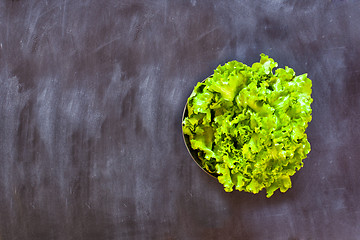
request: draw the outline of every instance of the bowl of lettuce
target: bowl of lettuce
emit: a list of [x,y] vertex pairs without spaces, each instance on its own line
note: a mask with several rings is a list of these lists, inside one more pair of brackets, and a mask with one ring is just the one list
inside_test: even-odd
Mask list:
[[187,101],[182,118],[182,127],[184,140],[188,150],[195,162],[206,172],[217,179],[223,185],[226,192],[235,190],[248,192],[256,194],[265,188],[267,197],[271,197],[278,188],[282,192],[286,192],[292,185],[290,177],[303,167],[303,161],[311,149],[305,132],[312,117],[311,103],[312,81],[304,74],[297,76],[291,67],[277,68],[278,64],[271,58],[262,53],[259,61],[250,66],[237,61],[231,61],[217,67],[212,75],[197,84]]

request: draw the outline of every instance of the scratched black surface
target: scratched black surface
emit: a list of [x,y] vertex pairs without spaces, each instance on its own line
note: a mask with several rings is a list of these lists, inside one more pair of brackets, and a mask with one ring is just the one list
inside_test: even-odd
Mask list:
[[[118,1],[45,1],[5,0],[0,3],[0,239],[167,239],[360,239],[359,137],[360,95],[360,5],[358,1],[281,1],[171,1],[167,0],[151,1],[128,0]],[[277,193],[267,200],[264,192],[257,195],[237,192],[225,193],[221,185],[201,171],[188,155],[181,136],[181,114],[187,98],[195,84],[211,74],[216,66],[234,59],[250,64],[258,60],[261,52],[271,55],[282,66],[292,66],[298,74],[307,72],[313,81],[313,119],[307,131],[312,150],[305,162],[304,168],[293,177],[293,187],[285,194]]]

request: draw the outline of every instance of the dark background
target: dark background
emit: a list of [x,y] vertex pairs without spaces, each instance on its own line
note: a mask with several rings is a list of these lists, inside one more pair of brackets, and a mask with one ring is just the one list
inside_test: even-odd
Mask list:
[[[109,239],[289,239],[359,239],[360,233],[360,152],[359,148],[360,88],[360,5],[359,1],[321,0],[284,1],[280,0],[254,1],[201,1],[139,0],[107,1],[86,0],[72,1],[48,1],[2,0],[0,4],[0,240],[29,239],[72,239],[76,240]],[[235,59],[248,64],[258,61],[262,52],[271,56],[281,67],[290,66],[299,74],[307,72],[313,83],[313,119],[307,130],[312,149],[302,169],[292,177],[293,187],[285,194],[278,192],[268,200],[264,191],[256,195],[242,192],[225,193],[221,184],[201,171],[188,154],[182,139],[181,118],[183,107],[195,84],[210,75],[218,65]]]

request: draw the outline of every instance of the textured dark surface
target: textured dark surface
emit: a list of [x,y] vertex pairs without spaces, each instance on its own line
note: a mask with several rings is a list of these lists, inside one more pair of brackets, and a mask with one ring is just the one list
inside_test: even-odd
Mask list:
[[[337,0],[309,1],[196,1],[135,1],[131,0],[115,1],[46,1],[0,0],[0,240],[29,239],[168,239],[359,239],[360,233],[360,160],[359,122],[360,114],[360,3],[356,1]],[[285,195],[278,192],[267,200],[264,191],[257,195],[238,192],[226,193],[218,182],[201,171],[188,154],[181,137],[181,116],[184,105],[195,84],[211,74],[216,65],[235,59],[251,65],[263,52],[274,58],[281,67],[288,65],[299,74],[306,72],[313,81],[313,119],[307,131],[312,148],[302,170],[292,177],[293,187]]]

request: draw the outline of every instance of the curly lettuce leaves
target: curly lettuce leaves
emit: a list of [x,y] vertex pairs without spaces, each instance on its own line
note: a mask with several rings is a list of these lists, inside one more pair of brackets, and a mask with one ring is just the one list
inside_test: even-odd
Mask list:
[[303,161],[311,150],[305,131],[311,119],[312,110],[310,106],[313,100],[311,97],[312,83],[306,74],[296,76],[294,70],[288,67],[275,69],[278,65],[273,59],[261,53],[260,62],[254,63],[251,67],[236,61],[232,61],[215,69],[214,74],[202,82],[197,84],[188,100],[187,107],[188,113],[183,122],[183,133],[188,135],[191,146],[196,151],[204,169],[217,176],[218,180],[224,187],[225,191],[230,192],[234,189],[254,193],[266,189],[268,198],[278,189],[285,193],[291,186],[290,177],[303,166]]

